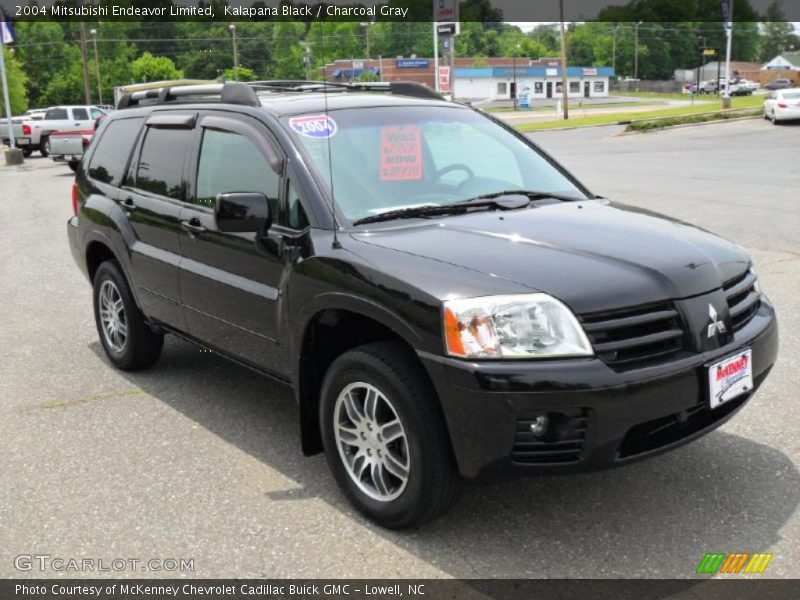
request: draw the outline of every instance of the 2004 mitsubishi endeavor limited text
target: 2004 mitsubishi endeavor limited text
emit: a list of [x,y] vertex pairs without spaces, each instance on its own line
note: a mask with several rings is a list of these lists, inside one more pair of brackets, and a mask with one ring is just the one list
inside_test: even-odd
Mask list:
[[306,82],[259,82],[164,88],[125,95],[100,127],[77,171],[68,230],[73,256],[94,287],[94,310],[100,339],[110,362],[122,369],[141,369],[158,360],[166,332],[177,335],[295,387],[302,449],[308,455],[324,451],[336,481],[358,509],[383,526],[402,529],[436,516],[453,503],[461,482],[516,475],[570,473],[626,464],[690,442],[724,423],[752,397],[776,360],[779,333],[772,305],[761,292],[750,258],[740,247],[690,225],[595,196],[524,136],[477,110],[444,100],[420,85],[403,83],[338,85]]

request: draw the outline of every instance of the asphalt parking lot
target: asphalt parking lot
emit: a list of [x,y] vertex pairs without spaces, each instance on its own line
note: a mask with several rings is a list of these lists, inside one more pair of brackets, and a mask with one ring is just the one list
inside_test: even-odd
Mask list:
[[[616,126],[531,135],[598,194],[699,224],[741,244],[752,254],[765,291],[777,306],[781,328],[781,358],[758,395],[727,425],[694,443],[657,458],[615,470],[585,475],[520,480],[466,488],[455,509],[422,529],[401,533],[387,532],[359,517],[339,492],[322,457],[304,458],[300,450],[292,393],[251,372],[186,343],[170,338],[161,361],[146,372],[131,374],[114,371],[102,356],[92,316],[90,287],[72,261],[66,237],[72,175],[66,166],[33,156],[21,167],[0,168],[0,366],[0,577],[87,575],[15,570],[14,557],[23,553],[68,558],[194,558],[194,577],[691,577],[706,551],[773,552],[765,577],[800,577],[800,409],[800,372],[795,361],[800,351],[800,126],[752,120],[621,137]],[[174,576],[164,571],[118,575]]]

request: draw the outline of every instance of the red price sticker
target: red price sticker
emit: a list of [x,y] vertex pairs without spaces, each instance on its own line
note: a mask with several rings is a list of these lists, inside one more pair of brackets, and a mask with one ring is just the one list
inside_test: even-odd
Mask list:
[[406,125],[404,126],[386,126],[381,128],[381,149],[380,180],[385,181],[418,180],[423,178],[421,128],[415,125]]

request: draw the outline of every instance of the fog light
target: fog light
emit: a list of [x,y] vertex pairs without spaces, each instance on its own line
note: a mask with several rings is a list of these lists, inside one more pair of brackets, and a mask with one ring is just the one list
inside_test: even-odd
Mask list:
[[538,417],[531,423],[530,428],[533,435],[537,437],[543,436],[546,432],[549,425],[549,420],[546,414]]

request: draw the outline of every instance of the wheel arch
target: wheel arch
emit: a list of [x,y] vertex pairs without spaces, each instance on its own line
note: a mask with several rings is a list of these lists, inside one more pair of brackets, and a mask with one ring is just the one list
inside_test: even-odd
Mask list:
[[416,349],[421,346],[423,337],[412,325],[399,316],[373,301],[341,293],[331,293],[317,297],[301,310],[300,326],[294,338],[297,358],[293,375],[296,398],[300,409],[301,448],[306,456],[322,452],[322,443],[318,420],[319,396],[324,375],[332,362],[343,353],[358,346],[378,341],[396,341],[402,344],[416,357]]

